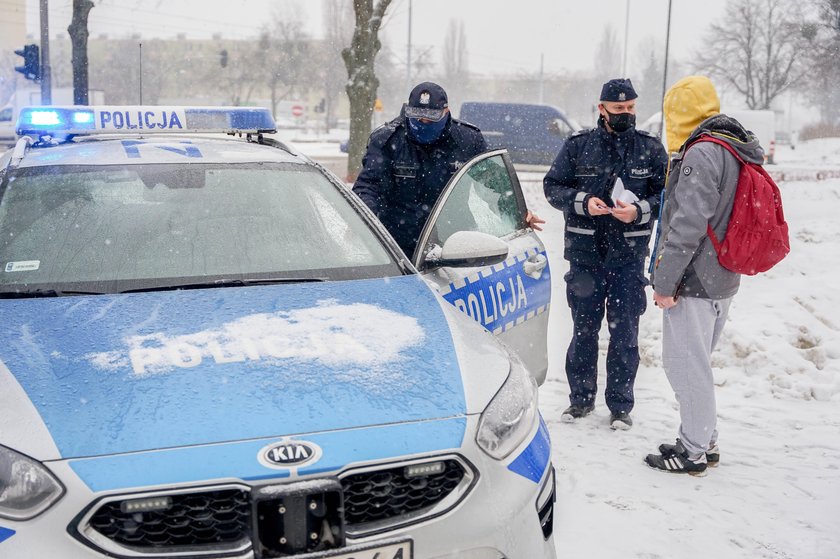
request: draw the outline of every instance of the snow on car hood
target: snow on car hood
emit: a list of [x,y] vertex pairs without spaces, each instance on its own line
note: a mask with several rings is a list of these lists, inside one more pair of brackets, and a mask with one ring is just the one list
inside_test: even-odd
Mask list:
[[[106,296],[2,300],[0,358],[37,410],[63,458],[101,455],[451,417],[466,414],[464,389],[452,337],[440,303],[418,276],[389,279],[156,292]],[[21,421],[0,411],[0,425]]]

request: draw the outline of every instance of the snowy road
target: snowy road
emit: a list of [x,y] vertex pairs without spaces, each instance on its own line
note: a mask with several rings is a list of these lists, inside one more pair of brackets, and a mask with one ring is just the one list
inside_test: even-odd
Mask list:
[[[782,183],[782,192],[791,232],[792,254],[771,273],[744,280],[715,357],[722,465],[700,478],[651,471],[641,462],[644,455],[675,436],[679,418],[674,397],[660,366],[660,311],[651,305],[642,319],[640,346],[643,361],[637,379],[633,430],[612,432],[601,392],[595,413],[574,425],[559,422],[560,413],[568,404],[568,388],[562,366],[571,326],[562,277],[568,267],[562,257],[562,214],[547,205],[541,191],[541,174],[521,173],[530,207],[549,221],[542,236],[548,247],[554,287],[549,336],[549,375],[540,392],[540,406],[552,433],[554,463],[558,470],[558,499],[555,524],[558,557],[673,559],[709,558],[834,559],[840,556],[840,332],[840,290],[836,289],[840,251],[840,180]],[[814,145],[812,162],[807,160],[808,144],[798,146],[796,165],[840,159],[840,139]],[[781,168],[794,154],[788,150],[780,154]],[[604,328],[601,342],[603,366],[607,334]]]

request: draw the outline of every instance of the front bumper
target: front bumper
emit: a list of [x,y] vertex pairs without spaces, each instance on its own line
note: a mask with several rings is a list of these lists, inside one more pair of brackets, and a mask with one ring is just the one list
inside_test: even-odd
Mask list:
[[[453,497],[415,518],[369,525],[365,530],[347,530],[346,547],[410,538],[413,542],[414,559],[554,558],[555,554],[551,525],[553,510],[553,470],[547,455],[547,433],[542,422],[536,423],[531,434],[507,460],[500,462],[492,459],[477,447],[474,441],[478,418],[472,415],[468,419],[462,446],[433,454],[434,459],[455,459],[470,470]],[[35,519],[23,523],[0,519],[0,535],[6,534],[5,540],[0,541],[0,557],[15,559],[34,557],[41,559],[92,559],[106,557],[170,557],[174,555],[141,553],[129,550],[103,552],[101,545],[84,535],[84,526],[90,519],[91,504],[112,500],[120,496],[190,490],[208,486],[235,486],[247,489],[273,483],[286,484],[304,480],[345,478],[355,472],[373,470],[385,465],[390,466],[421,462],[429,457],[416,455],[397,459],[384,459],[373,462],[349,464],[339,472],[310,476],[248,482],[238,479],[209,480],[176,486],[134,487],[129,490],[93,492],[66,461],[49,464],[53,471],[67,488],[66,496],[53,507]],[[248,545],[241,549],[227,549],[223,556],[239,559],[251,559],[255,556]],[[189,553],[187,557],[219,557],[205,549],[203,553]]]

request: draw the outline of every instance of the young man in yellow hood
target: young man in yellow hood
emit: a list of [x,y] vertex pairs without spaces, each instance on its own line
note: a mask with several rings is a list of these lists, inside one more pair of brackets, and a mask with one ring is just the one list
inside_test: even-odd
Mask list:
[[725,238],[742,164],[725,147],[711,142],[697,141],[706,135],[728,143],[745,161],[762,164],[765,156],[756,138],[735,120],[719,112],[718,96],[710,80],[702,76],[690,76],[678,81],[665,95],[664,112],[669,153],[676,153],[671,160],[652,279],[655,305],[663,309],[663,366],[680,406],[681,423],[676,444],[661,444],[658,454],[649,454],[644,461],[653,468],[677,473],[704,474],[708,465],[716,465],[719,459],[714,383],[710,356],[720,337],[732,299],[739,288],[740,275],[722,267],[707,232],[709,224],[719,239]]

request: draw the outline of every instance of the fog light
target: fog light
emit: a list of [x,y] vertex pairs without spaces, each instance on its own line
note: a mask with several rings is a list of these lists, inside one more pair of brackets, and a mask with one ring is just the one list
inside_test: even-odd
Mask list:
[[405,467],[404,474],[406,478],[413,478],[429,476],[443,473],[445,469],[445,464],[441,461],[437,462],[434,462],[412,465]]
[[166,510],[171,506],[172,502],[170,497],[162,496],[164,497],[156,497],[126,501],[121,502],[120,508],[123,513],[146,512]]

